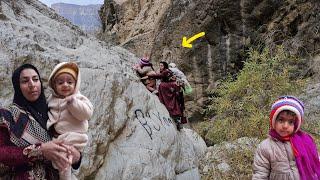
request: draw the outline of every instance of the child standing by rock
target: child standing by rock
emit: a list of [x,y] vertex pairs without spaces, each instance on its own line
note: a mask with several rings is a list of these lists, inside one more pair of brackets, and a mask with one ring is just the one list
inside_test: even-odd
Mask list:
[[303,180],[320,180],[320,164],[319,155],[317,151],[317,147],[312,137],[307,133],[300,130],[301,123],[303,122],[304,106],[302,102],[295,97],[291,96],[282,96],[272,106],[270,116],[270,124],[269,137],[260,143],[255,154],[253,168],[253,180],[269,179],[280,180],[278,179]]
[[[55,67],[49,78],[49,87],[52,92],[48,99],[49,114],[49,119],[47,123],[48,129],[53,132],[55,138],[59,140],[63,141],[64,144],[71,145],[78,149],[80,151],[82,151],[83,147],[86,146],[88,139],[87,133],[88,129],[88,120],[92,115],[93,111],[93,107],[91,103],[88,98],[84,96],[79,92],[81,79],[80,78],[80,72],[77,64],[70,62],[62,62]],[[71,166],[66,170],[60,170],[59,174],[61,179],[65,180],[70,179],[74,179],[76,178],[71,176]],[[71,162],[72,157],[69,157]]]

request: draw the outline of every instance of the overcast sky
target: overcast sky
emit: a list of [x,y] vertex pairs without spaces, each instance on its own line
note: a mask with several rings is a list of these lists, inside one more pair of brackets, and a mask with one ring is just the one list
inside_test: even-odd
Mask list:
[[65,3],[74,4],[81,5],[96,4],[103,4],[104,0],[39,0],[50,7],[51,5],[52,4],[61,2]]

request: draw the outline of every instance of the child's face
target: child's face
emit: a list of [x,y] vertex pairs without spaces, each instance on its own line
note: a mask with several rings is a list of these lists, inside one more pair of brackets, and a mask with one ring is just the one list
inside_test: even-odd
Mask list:
[[292,114],[285,111],[283,111],[279,113],[277,118],[275,122],[275,129],[278,134],[283,137],[286,137],[292,135],[294,131],[294,126],[296,117],[297,116]]
[[74,78],[70,74],[66,73],[63,73],[59,75],[55,78],[54,84],[56,93],[64,98],[73,94],[75,89],[75,84],[76,82]]

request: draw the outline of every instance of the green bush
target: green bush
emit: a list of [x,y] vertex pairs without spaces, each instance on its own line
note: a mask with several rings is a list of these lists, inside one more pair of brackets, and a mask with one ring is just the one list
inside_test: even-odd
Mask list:
[[244,136],[253,137],[264,138],[268,131],[269,125],[269,117],[270,106],[277,97],[281,95],[295,95],[299,93],[306,83],[301,76],[302,71],[299,67],[302,61],[286,53],[282,47],[278,47],[276,50],[272,51],[266,48],[261,51],[252,49],[248,51],[248,59],[244,64],[244,68],[240,71],[235,79],[229,78],[220,84],[218,88],[210,92],[212,96],[206,109],[205,112],[208,117],[214,115],[214,120],[203,122],[197,128],[210,145],[225,141],[234,140]]

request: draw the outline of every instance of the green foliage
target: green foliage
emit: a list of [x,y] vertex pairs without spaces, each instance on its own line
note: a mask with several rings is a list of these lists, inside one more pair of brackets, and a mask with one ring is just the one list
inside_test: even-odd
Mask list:
[[[215,120],[205,122],[198,127],[205,138],[209,144],[215,144],[224,141],[234,140],[245,136],[262,138],[267,134],[269,121],[268,119],[270,107],[274,100],[281,95],[294,95],[298,93],[305,84],[305,80],[302,80],[300,70],[298,66],[301,62],[301,60],[287,54],[282,47],[279,47],[272,52],[266,48],[260,52],[252,49],[248,51],[248,60],[244,63],[244,67],[239,73],[236,79],[229,78],[220,85],[217,89],[209,93],[215,96],[210,98],[210,103],[205,111],[208,116],[215,113]],[[211,128],[205,132],[206,126]],[[207,123],[209,125],[203,125]]]

